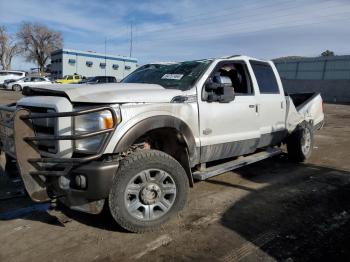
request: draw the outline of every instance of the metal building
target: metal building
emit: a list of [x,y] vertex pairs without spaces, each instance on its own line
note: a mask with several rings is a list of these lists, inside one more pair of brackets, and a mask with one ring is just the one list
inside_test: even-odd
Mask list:
[[325,57],[303,58],[298,58],[294,59],[288,58],[284,58],[273,60],[279,72],[280,76],[284,79],[316,80],[350,80],[350,54],[345,56],[329,56]]
[[346,56],[333,56],[309,58],[282,58],[274,60],[276,66],[282,79],[284,90],[288,93],[292,93],[315,92],[320,93],[325,102],[340,103],[350,103],[350,55]]
[[50,65],[51,75],[55,78],[60,78],[66,75],[78,74],[86,77],[97,76],[115,76],[119,81],[137,68],[137,59],[129,57],[111,55],[67,49],[55,50],[51,55],[51,67]]

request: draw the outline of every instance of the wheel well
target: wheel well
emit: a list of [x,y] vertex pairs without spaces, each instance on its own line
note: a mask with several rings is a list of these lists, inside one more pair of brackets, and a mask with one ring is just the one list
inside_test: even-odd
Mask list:
[[193,179],[191,170],[189,160],[188,148],[185,140],[182,134],[178,130],[174,128],[164,127],[165,128],[160,128],[149,131],[137,139],[135,140],[134,144],[144,144],[144,149],[154,149],[159,150],[166,153],[170,155],[178,161],[183,167],[187,173],[190,185],[193,186]]

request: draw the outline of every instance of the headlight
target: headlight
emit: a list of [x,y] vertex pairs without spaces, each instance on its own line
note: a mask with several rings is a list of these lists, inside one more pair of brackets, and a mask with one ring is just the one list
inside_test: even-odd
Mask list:
[[[113,126],[117,124],[121,121],[120,112],[119,108],[114,108],[117,116],[116,123],[114,122],[111,112],[107,110],[103,111],[86,114],[74,117],[74,129],[76,135],[88,133],[113,128]],[[101,134],[93,137],[75,140],[75,151],[87,153],[96,153],[100,148],[107,135],[108,134]]]

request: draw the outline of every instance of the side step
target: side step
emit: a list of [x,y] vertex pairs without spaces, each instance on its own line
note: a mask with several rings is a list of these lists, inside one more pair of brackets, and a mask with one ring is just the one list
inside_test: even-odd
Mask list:
[[282,150],[278,148],[270,148],[265,151],[256,153],[245,157],[241,157],[232,161],[231,161],[208,168],[202,171],[197,171],[193,173],[193,179],[198,180],[202,181],[207,179],[238,168],[243,166],[263,160],[274,156],[279,154],[283,151]]

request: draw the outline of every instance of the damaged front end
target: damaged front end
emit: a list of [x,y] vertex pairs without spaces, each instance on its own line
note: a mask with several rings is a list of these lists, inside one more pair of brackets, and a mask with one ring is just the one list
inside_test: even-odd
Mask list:
[[[13,105],[0,106],[0,148],[6,154],[16,159],[18,169],[28,193],[32,200],[38,202],[43,202],[58,198],[62,202],[71,208],[90,213],[99,213],[102,209],[104,201],[108,194],[108,186],[119,164],[112,158],[103,157],[103,153],[119,121],[118,117],[114,108],[107,106],[97,107],[68,112],[39,112]],[[80,141],[94,138],[98,136],[102,139],[94,153],[72,153],[71,157],[62,157],[43,153],[43,144],[48,148],[53,142],[66,141],[71,141],[73,146]],[[80,132],[74,131],[75,118],[99,112],[109,112],[112,120],[107,129]],[[63,135],[58,132],[43,135],[41,130],[37,129],[36,122],[45,119],[46,123],[51,119],[56,120],[62,118],[71,119],[72,132]],[[59,121],[51,121],[55,124]]]

